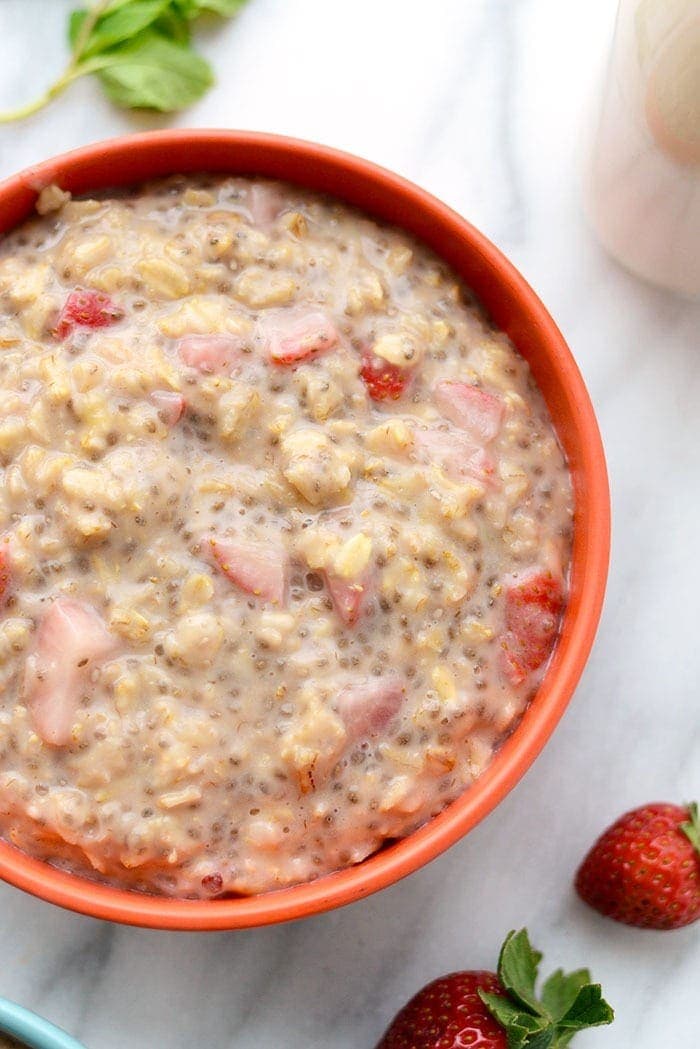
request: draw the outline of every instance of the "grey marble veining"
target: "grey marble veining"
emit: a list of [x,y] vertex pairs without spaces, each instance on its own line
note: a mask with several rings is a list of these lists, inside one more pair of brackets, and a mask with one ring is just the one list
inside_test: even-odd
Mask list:
[[[398,885],[341,911],[279,928],[210,935],[164,934],[110,926],[49,907],[6,886],[0,887],[1,991],[68,1027],[92,1049],[364,1049],[372,1046],[389,1017],[419,985],[450,968],[492,966],[503,933],[526,923],[552,966],[589,964],[618,1009],[615,1027],[577,1038],[579,1049],[648,1049],[696,1044],[700,929],[654,935],[605,923],[578,902],[571,889],[571,876],[585,849],[608,820],[639,801],[700,795],[697,611],[700,571],[696,549],[700,508],[700,309],[633,280],[600,252],[581,213],[582,156],[613,17],[611,0],[562,5],[561,0],[382,0],[252,0],[239,20],[202,37],[219,77],[215,90],[174,124],[252,127],[300,135],[365,155],[420,182],[475,222],[511,256],[548,304],[572,346],[595,403],[607,449],[614,508],[614,543],[608,597],[596,647],[569,712],[533,769],[490,818],[444,856]],[[36,120],[0,130],[0,176],[56,152],[108,135],[167,124],[163,118],[117,113],[90,82],[81,82]],[[0,0],[0,105],[23,102],[60,66],[63,25],[72,0]]]

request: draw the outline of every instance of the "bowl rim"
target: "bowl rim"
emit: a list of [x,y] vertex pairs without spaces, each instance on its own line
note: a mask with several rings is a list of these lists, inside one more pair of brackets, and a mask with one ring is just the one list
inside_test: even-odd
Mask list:
[[[49,902],[100,919],[164,930],[216,931],[262,926],[302,918],[357,901],[402,879],[452,846],[496,807],[532,764],[558,723],[577,685],[594,640],[603,603],[610,548],[610,502],[604,451],[592,404],[577,365],[558,327],[527,281],[491,241],[448,206],[408,180],[363,158],[323,145],[290,137],[250,131],[206,128],[161,130],[116,137],[84,146],[28,168],[0,183],[0,231],[9,230],[31,212],[39,190],[52,182],[81,192],[109,185],[122,185],[161,175],[216,169],[219,173],[272,175],[316,189],[322,186],[339,199],[353,202],[354,186],[363,186],[362,209],[408,230],[450,261],[447,250],[430,243],[437,238],[470,254],[495,287],[524,314],[559,389],[571,395],[560,410],[574,437],[579,458],[574,551],[581,566],[577,602],[565,614],[562,637],[536,696],[518,726],[479,779],[442,812],[407,837],[384,847],[357,865],[302,884],[254,896],[209,900],[181,900],[112,887],[55,868],[0,840],[0,879]],[[134,178],[110,178],[104,173],[128,167]],[[415,231],[419,220],[425,237]],[[177,166],[167,158],[178,156]]]

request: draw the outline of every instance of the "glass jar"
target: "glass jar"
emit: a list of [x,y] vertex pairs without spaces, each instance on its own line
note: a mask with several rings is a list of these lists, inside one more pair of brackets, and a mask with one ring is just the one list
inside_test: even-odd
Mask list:
[[648,280],[691,297],[700,297],[700,0],[621,0],[612,55],[590,174],[589,205],[592,220],[604,245],[627,268]]

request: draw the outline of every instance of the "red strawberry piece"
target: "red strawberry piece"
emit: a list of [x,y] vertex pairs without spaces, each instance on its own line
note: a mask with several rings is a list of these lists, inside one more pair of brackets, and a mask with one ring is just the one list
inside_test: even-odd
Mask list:
[[444,416],[456,425],[470,433],[475,439],[484,444],[489,442],[496,437],[501,427],[505,408],[503,402],[497,397],[475,386],[463,382],[443,381],[435,385],[434,393],[436,404]]
[[375,1049],[526,1049],[530,1046],[551,1049],[564,1049],[580,1029],[612,1023],[613,1011],[602,997],[600,985],[592,984],[589,972],[584,968],[568,974],[559,969],[545,982],[538,997],[535,988],[541,954],[531,948],[526,929],[508,934],[501,951],[497,973],[486,971],[455,972],[434,981],[418,992],[398,1014]]
[[24,690],[27,703],[37,732],[45,742],[57,746],[65,745],[71,741],[71,732],[84,690],[89,683],[89,675],[96,663],[112,653],[117,648],[117,641],[110,633],[96,610],[91,606],[66,597],[58,597],[52,603],[41,622],[37,633],[35,650],[27,662]]
[[151,392],[150,399],[155,406],[162,421],[168,426],[172,427],[179,421],[185,411],[186,403],[182,395],[172,391],[160,390]]
[[270,327],[267,336],[267,347],[272,362],[282,365],[293,365],[314,357],[335,347],[338,342],[338,333],[332,321],[322,312],[311,312],[304,315],[291,318]]
[[223,538],[213,537],[208,540],[214,561],[231,582],[244,591],[265,601],[282,604],[284,599],[287,557],[283,548],[272,543],[263,544],[235,538]]
[[107,294],[93,290],[76,289],[69,294],[59,315],[53,334],[59,339],[65,339],[78,327],[84,327],[90,329],[99,329],[110,325],[123,318],[124,312]]
[[185,365],[205,374],[219,373],[230,371],[240,359],[242,350],[242,340],[234,335],[222,333],[203,335],[188,335],[179,340],[177,346],[177,351],[182,361]]
[[385,360],[367,349],[362,355],[360,375],[367,389],[370,398],[375,401],[396,400],[400,398],[407,386],[410,379],[410,372],[395,365]]
[[221,893],[223,886],[223,878],[220,872],[215,872],[202,877],[201,882],[202,888],[208,893],[213,896]]
[[376,735],[384,729],[398,713],[406,696],[406,684],[398,675],[392,675],[382,678],[376,678],[350,684],[340,692],[337,702],[337,710],[346,727],[348,734],[354,738]]
[[682,806],[666,803],[652,803],[626,813],[604,832],[587,855],[576,875],[575,887],[582,899],[601,914],[628,925],[661,930],[672,929],[691,924],[700,918],[700,824],[697,804]]
[[522,683],[529,673],[539,668],[550,655],[555,642],[564,605],[563,585],[551,572],[535,570],[508,588],[505,599],[506,632],[502,640],[504,671],[514,685]]

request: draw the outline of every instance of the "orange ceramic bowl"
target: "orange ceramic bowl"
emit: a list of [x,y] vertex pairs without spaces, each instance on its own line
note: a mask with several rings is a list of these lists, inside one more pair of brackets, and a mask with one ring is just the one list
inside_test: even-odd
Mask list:
[[245,131],[209,130],[168,130],[114,139],[82,148],[23,171],[0,185],[0,232],[11,228],[31,214],[39,190],[52,182],[76,195],[180,172],[206,171],[280,178],[331,194],[384,221],[398,225],[428,245],[451,266],[478,295],[498,327],[505,331],[528,362],[542,391],[572,471],[575,494],[575,517],[570,598],[559,643],[540,689],[521,722],[478,781],[444,811],[409,837],[387,846],[358,865],[302,885],[249,898],[196,901],[177,900],[115,889],[57,870],[0,842],[0,878],[45,900],[99,918],[160,929],[209,930],[251,927],[297,919],[356,901],[406,876],[447,849],[485,817],[520,779],[547,741],[572,695],[591,649],[602,605],[608,565],[610,513],[605,460],[597,423],[584,383],[564,339],[540,300],[510,262],[475,228],[431,195],[396,175],[362,159],[312,143]]

